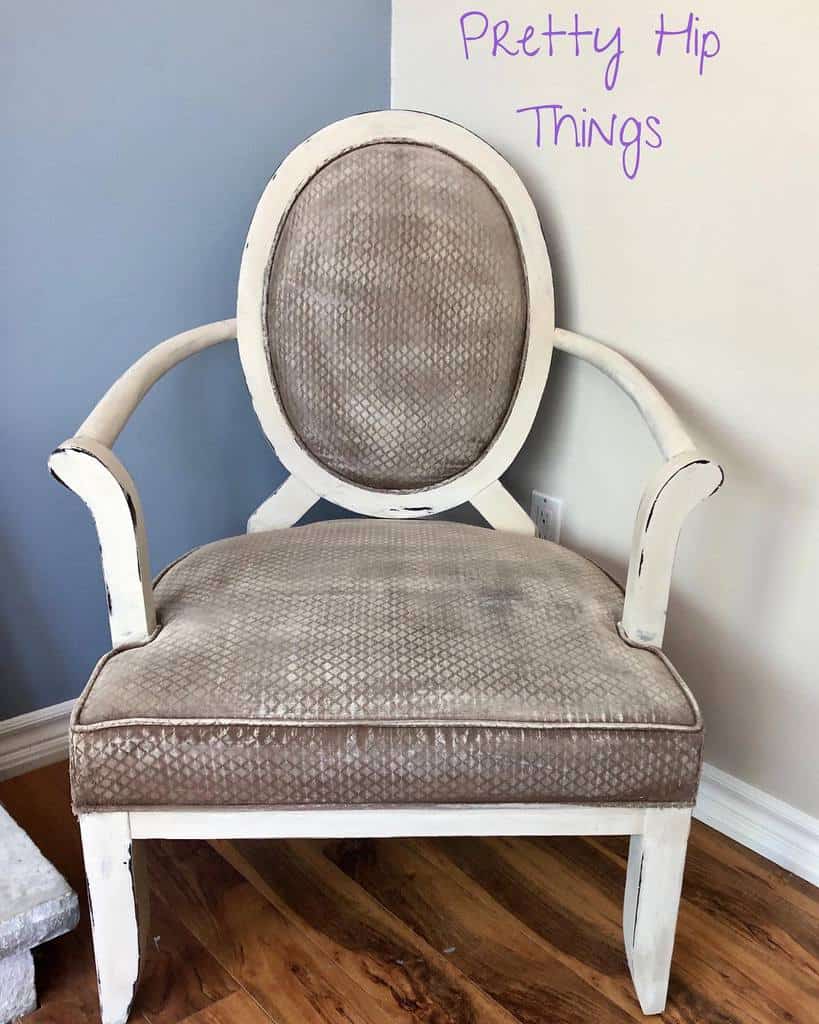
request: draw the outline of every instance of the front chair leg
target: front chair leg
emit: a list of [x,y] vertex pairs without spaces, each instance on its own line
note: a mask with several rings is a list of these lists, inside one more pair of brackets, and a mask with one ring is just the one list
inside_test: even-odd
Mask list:
[[127,1021],[138,979],[141,959],[148,928],[147,888],[141,844],[132,842],[128,814],[124,812],[82,813],[79,818],[89,895],[92,929],[102,1024],[123,1024]]
[[647,809],[643,834],[631,835],[624,904],[624,938],[629,967],[642,1011],[646,1014],[661,1013],[665,1007],[691,815],[690,808]]

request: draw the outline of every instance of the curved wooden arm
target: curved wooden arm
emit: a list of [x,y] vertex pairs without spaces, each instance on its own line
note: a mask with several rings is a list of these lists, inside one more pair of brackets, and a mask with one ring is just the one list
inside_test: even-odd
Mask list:
[[694,507],[718,490],[724,479],[722,467],[693,450],[678,454],[664,463],[645,489],[639,506],[634,529],[628,572],[623,613],[620,628],[626,639],[635,644],[660,647],[663,640],[672,573],[680,531],[687,516]]
[[90,437],[76,437],[66,441],[55,450],[49,460],[49,469],[55,478],[79,496],[90,509],[97,529],[108,604],[110,630],[114,646],[147,640],[156,627],[147,543],[140,499],[132,478],[111,450]]
[[171,337],[151,349],[127,370],[109,389],[77,431],[77,437],[90,437],[111,448],[124,427],[144,396],[161,377],[177,364],[195,353],[219,343],[236,339],[236,319],[227,319],[198,327]]
[[620,353],[597,341],[563,329],[555,329],[555,348],[584,360],[605,374],[625,392],[638,408],[663,455],[668,459],[684,451],[694,450],[695,445],[674,410],[642,372]]
[[645,488],[637,513],[630,556],[623,613],[620,628],[628,642],[646,646],[662,646],[671,578],[680,530],[687,515],[696,505],[719,489],[725,479],[722,467],[696,452],[694,443],[671,407],[645,376],[622,355],[600,343],[569,331],[557,329],[555,344],[557,348],[583,359],[603,372],[628,394],[641,413],[666,460]]
[[49,460],[49,469],[55,478],[77,494],[90,509],[97,529],[109,610],[109,621],[113,646],[148,640],[156,625],[146,533],[140,498],[131,476],[111,450],[112,445],[147,391],[167,371],[190,355],[218,343],[235,338],[236,323],[231,319],[207,325],[176,335],[152,349],[115,382],[81,426],[76,436],[66,441],[53,452]]

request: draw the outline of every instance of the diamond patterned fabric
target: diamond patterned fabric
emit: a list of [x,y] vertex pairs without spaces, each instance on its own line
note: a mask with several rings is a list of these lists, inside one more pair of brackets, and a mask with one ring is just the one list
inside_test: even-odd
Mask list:
[[692,803],[698,781],[702,736],[699,713],[687,689],[661,655],[624,644],[616,630],[623,593],[601,570],[575,553],[540,540],[450,523],[350,520],[231,538],[196,550],[167,570],[155,588],[161,631],[145,646],[113,652],[99,664],[75,711],[71,741],[74,802],[78,808],[183,804],[247,805],[523,801],[618,803]]
[[502,425],[516,389],[524,348],[527,314],[526,287],[514,230],[497,196],[478,174],[450,155],[424,145],[387,142],[357,148],[324,165],[294,201],[276,245],[268,283],[266,325],[271,372],[282,407],[298,437],[313,456],[336,475],[364,486],[387,490],[411,490],[433,485],[458,475],[476,462]]

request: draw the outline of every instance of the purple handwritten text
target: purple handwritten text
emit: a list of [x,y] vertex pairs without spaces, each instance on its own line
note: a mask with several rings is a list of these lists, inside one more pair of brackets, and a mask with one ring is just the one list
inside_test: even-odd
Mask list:
[[[489,15],[480,9],[463,11],[458,22],[464,61],[473,62],[469,74],[491,61],[519,58],[524,62],[541,57],[586,58],[602,70],[602,84],[607,92],[612,92],[619,83],[624,50],[624,32],[620,25],[604,27],[576,12],[561,18],[546,10],[535,25]],[[586,150],[603,147],[616,151],[622,172],[630,182],[636,179],[647,151],[663,148],[662,120],[655,112],[642,117],[612,113],[592,115],[586,106],[569,110],[561,102],[543,102],[519,107],[515,110],[537,148],[567,146]],[[671,60],[679,56],[696,58],[686,62],[702,78],[707,64],[720,55],[722,44],[718,32],[701,24],[701,18],[692,11],[687,16],[671,17],[661,12],[657,21],[647,23],[641,36],[643,45],[650,53],[652,27],[656,43],[655,55]]]
[[661,57],[665,51],[664,44],[669,37],[680,37],[680,41],[685,43],[685,53],[698,58],[698,64],[699,76],[703,75],[706,61],[714,58],[719,54],[721,47],[719,35],[713,29],[701,30],[698,23],[700,19],[691,12],[684,27],[674,30],[666,28],[665,15],[660,13],[659,27],[655,32],[657,39],[656,55]]
[[649,114],[644,121],[632,116],[622,118],[614,112],[608,119],[599,120],[590,114],[585,106],[579,114],[564,112],[564,107],[559,102],[521,107],[515,111],[519,114],[534,114],[534,145],[539,149],[549,142],[556,148],[562,143],[589,150],[594,145],[602,145],[611,148],[619,148],[621,167],[627,179],[634,180],[640,168],[644,145],[652,150],[662,148],[661,123],[659,116]]
[[527,25],[514,27],[506,17],[492,22],[486,13],[480,10],[471,10],[463,13],[459,20],[464,56],[467,62],[479,48],[493,58],[504,57],[516,57],[533,58],[543,54],[553,58],[561,51],[579,58],[587,53],[610,56],[604,68],[603,80],[606,90],[611,92],[616,86],[623,54],[622,32],[619,26],[610,31],[597,26],[581,26],[581,16],[577,13],[560,27],[556,25],[553,14],[549,12],[541,26]]

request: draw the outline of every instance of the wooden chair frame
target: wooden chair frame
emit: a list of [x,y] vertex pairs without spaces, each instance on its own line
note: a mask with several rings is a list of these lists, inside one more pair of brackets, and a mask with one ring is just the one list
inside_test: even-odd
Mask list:
[[[594,365],[620,386],[638,406],[665,459],[648,483],[637,511],[620,630],[627,643],[661,647],[677,539],[687,513],[722,485],[722,468],[699,454],[677,417],[651,383],[622,355],[593,340],[553,327],[551,277],[536,211],[514,171],[486,144],[456,125],[420,114],[382,112],[349,119],[315,135],[288,157],[264,193],[250,231],[240,277],[238,317],[200,327],[168,339],[144,355],[113,385],[75,434],[56,449],[49,460],[50,472],[88,504],[98,530],[113,646],[148,642],[157,629],[142,506],[133,481],[111,448],[146,392],[172,367],[200,350],[238,337],[243,365],[259,420],[291,476],[249,518],[248,531],[292,527],[320,496],[367,515],[397,518],[421,517],[470,501],[493,528],[533,535],[535,525],[498,480],[524,442],[540,402],[553,346]],[[473,467],[445,484],[410,494],[372,491],[336,477],[300,447],[271,387],[261,313],[265,272],[278,229],[293,199],[318,166],[339,152],[387,138],[437,145],[476,167],[502,198],[517,230],[528,281],[530,318],[525,365],[512,409],[487,452]],[[120,1024],[127,1020],[147,931],[147,903],[138,840],[150,838],[222,839],[255,837],[320,838],[469,835],[627,835],[631,836],[624,905],[624,946],[642,1011],[660,1013],[665,1003],[691,810],[675,807],[492,804],[488,805],[278,808],[271,809],[170,807],[79,814],[89,891],[103,1024]]]

